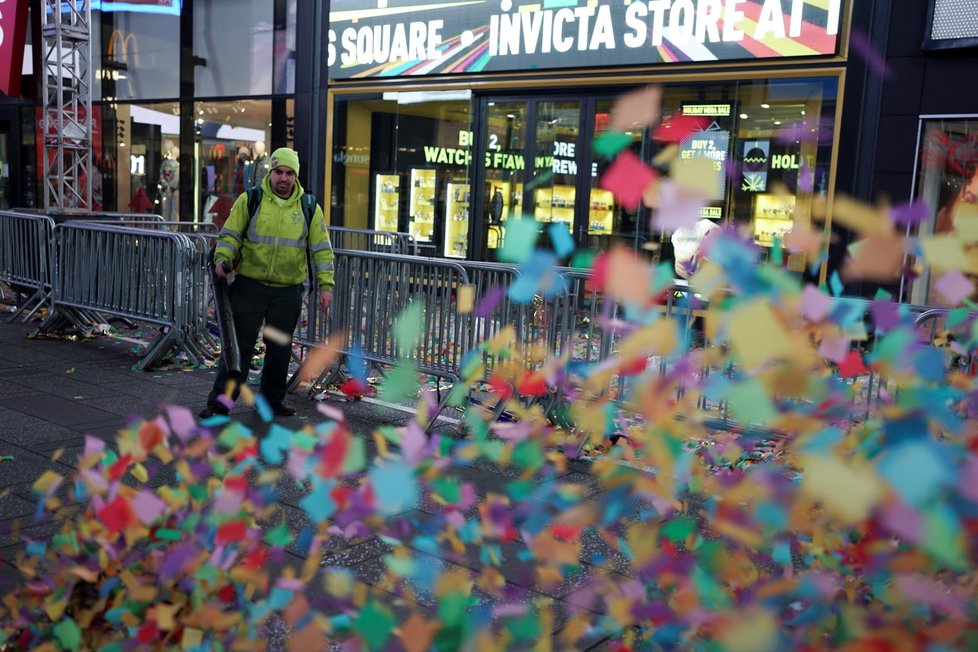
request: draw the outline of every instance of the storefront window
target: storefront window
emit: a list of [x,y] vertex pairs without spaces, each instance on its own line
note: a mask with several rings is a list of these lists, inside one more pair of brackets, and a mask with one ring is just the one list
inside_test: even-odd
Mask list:
[[194,206],[196,221],[209,222],[223,225],[237,196],[251,188],[260,186],[269,169],[271,130],[271,101],[251,100],[237,100],[228,102],[199,102],[195,104],[196,119],[195,186],[199,191]]
[[272,129],[272,101],[237,100],[223,102],[198,102],[194,104],[195,124],[194,177],[192,187],[198,190],[193,203],[193,215],[180,215],[180,127],[179,104],[175,102],[144,104],[115,103],[93,107],[93,124],[97,124],[94,152],[97,178],[92,180],[96,209],[161,214],[166,221],[191,220],[223,224],[237,195],[259,184],[267,171]]
[[93,74],[97,81],[94,85],[93,98],[111,101],[171,98],[179,96],[180,46],[179,16],[141,11],[136,6],[125,10],[92,12]]
[[[915,184],[915,197],[926,204],[933,218],[919,226],[919,235],[926,236],[954,232],[968,243],[969,248],[978,246],[978,186],[978,116],[957,118],[922,120],[918,165],[919,174]],[[917,304],[940,304],[943,300],[939,292],[931,291],[936,277],[926,268],[911,288],[911,302]]]
[[195,89],[197,97],[282,94],[294,92],[296,0],[285,2],[269,2],[265,0],[210,0],[194,3],[194,52],[201,64],[195,67]]
[[453,94],[395,92],[363,99],[344,98],[336,101],[333,137],[331,223],[350,227],[409,233],[416,238],[423,254],[464,258],[468,257],[472,196],[469,172],[473,158],[470,102]]
[[[462,175],[481,188],[464,212],[471,216],[468,257],[494,260],[507,222],[514,215],[530,215],[540,224],[565,223],[579,245],[602,251],[619,242],[663,261],[674,261],[672,232],[660,233],[649,227],[656,217],[645,207],[622,206],[599,184],[607,163],[594,157],[586,139],[606,131],[616,95],[629,89],[602,89],[589,93],[578,90],[573,94],[550,93],[539,97],[491,95],[472,103],[475,113],[470,120],[469,103],[431,102],[410,106],[387,100],[336,97],[332,183],[333,223],[387,230],[398,228],[436,246],[438,255],[463,255],[445,242],[457,214],[442,196],[453,176]],[[705,201],[699,217],[712,223],[733,225],[763,248],[769,249],[796,225],[810,225],[815,198],[826,195],[832,156],[837,78],[823,78],[666,85],[662,95],[662,113],[697,124],[666,156],[668,146],[649,129],[629,131],[631,151],[665,173],[678,177],[695,173]],[[806,272],[803,256],[786,255],[787,268],[798,273]],[[431,205],[442,228],[427,227]]]
[[93,107],[94,157],[96,176],[93,180],[93,209],[98,210],[161,214],[168,220],[178,220],[179,148],[180,123],[177,103],[142,104],[112,103]]

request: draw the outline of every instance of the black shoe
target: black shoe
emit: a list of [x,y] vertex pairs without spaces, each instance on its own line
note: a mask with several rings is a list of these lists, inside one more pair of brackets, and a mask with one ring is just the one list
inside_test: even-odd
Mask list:
[[224,405],[213,403],[208,403],[206,407],[198,414],[198,417],[202,419],[206,419],[216,415],[228,416],[229,411]]
[[292,416],[296,414],[296,410],[283,402],[279,402],[275,403],[271,403],[270,407],[272,411],[276,416],[287,417]]

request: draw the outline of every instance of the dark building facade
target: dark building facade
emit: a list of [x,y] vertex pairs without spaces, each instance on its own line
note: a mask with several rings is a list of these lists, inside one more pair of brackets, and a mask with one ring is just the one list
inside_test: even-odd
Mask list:
[[[333,225],[412,232],[426,255],[492,260],[511,215],[532,215],[541,223],[562,223],[580,246],[603,249],[620,242],[669,260],[671,239],[649,231],[649,210],[621,206],[598,184],[605,165],[590,151],[593,138],[609,128],[610,110],[620,93],[661,83],[665,113],[704,119],[702,130],[681,144],[680,160],[707,159],[715,166],[710,200],[700,217],[738,225],[765,248],[798,223],[816,230],[824,228],[815,206],[827,205],[829,225],[835,193],[900,202],[916,197],[933,205],[935,230],[947,179],[936,181],[920,163],[930,133],[950,147],[971,141],[978,98],[968,79],[977,63],[967,38],[947,27],[963,21],[943,3],[772,0],[534,3],[505,0],[486,5],[347,0],[331,4],[293,0],[189,0],[131,4],[93,1],[95,203],[106,210],[152,210],[174,220],[219,221],[238,192],[261,181],[267,154],[281,144],[298,148],[303,162],[300,181],[320,198]],[[20,97],[0,100],[0,160],[5,159],[2,206],[40,205],[37,77],[27,79]],[[825,264],[815,271],[788,257],[789,268],[820,281],[838,264],[851,237],[841,230]],[[663,146],[647,128],[630,131],[632,152],[651,163],[662,155]],[[939,39],[930,39],[928,15],[935,16]],[[28,47],[39,40],[36,27],[28,33]],[[38,66],[37,47],[24,70]],[[35,26],[40,3],[30,2]]]

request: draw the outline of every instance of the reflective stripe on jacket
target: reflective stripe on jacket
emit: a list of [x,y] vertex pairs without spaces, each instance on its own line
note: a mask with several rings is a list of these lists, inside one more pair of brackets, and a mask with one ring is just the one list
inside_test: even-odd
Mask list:
[[255,216],[249,219],[247,193],[241,194],[236,200],[220,234],[214,257],[216,262],[232,261],[236,272],[267,285],[280,287],[301,284],[307,279],[307,250],[311,255],[320,289],[332,290],[334,283],[333,253],[322,209],[317,205],[311,224],[307,227],[300,200],[304,192],[297,179],[291,198],[283,200],[272,193],[266,177],[262,182],[263,195],[260,207]]

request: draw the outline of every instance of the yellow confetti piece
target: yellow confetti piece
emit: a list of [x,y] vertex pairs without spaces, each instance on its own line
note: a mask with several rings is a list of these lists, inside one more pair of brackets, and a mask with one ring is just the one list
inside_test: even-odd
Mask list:
[[822,503],[827,512],[846,523],[854,523],[867,518],[882,498],[884,493],[881,483],[871,468],[865,467],[856,468],[835,457],[823,456],[803,456],[800,460],[803,473],[802,493]]
[[198,629],[190,628],[185,628],[181,642],[183,650],[187,650],[200,645],[203,639],[203,631]]
[[973,257],[966,252],[963,239],[953,234],[944,234],[935,236],[920,238],[920,244],[923,251],[925,260],[936,269],[940,271],[957,270],[973,273],[978,273],[978,268]]
[[272,326],[266,325],[262,331],[263,338],[268,341],[283,346],[289,346],[292,340],[291,335]]
[[465,284],[459,288],[458,295],[458,310],[459,314],[466,314],[471,313],[474,308],[474,303],[475,295],[474,286],[470,284]]
[[717,182],[717,175],[723,175],[722,171],[716,171],[714,161],[704,157],[697,156],[689,159],[677,158],[672,161],[670,168],[671,177],[679,188],[708,197],[714,192]]
[[892,223],[883,210],[843,195],[836,197],[833,207],[833,221],[865,236],[890,233],[893,229]]
[[147,469],[141,464],[136,463],[130,470],[131,474],[141,483],[147,483],[149,480]]
[[730,625],[723,630],[719,637],[724,652],[765,652],[778,650],[778,621],[773,614],[765,610],[756,608],[745,612],[739,613],[730,621]]

